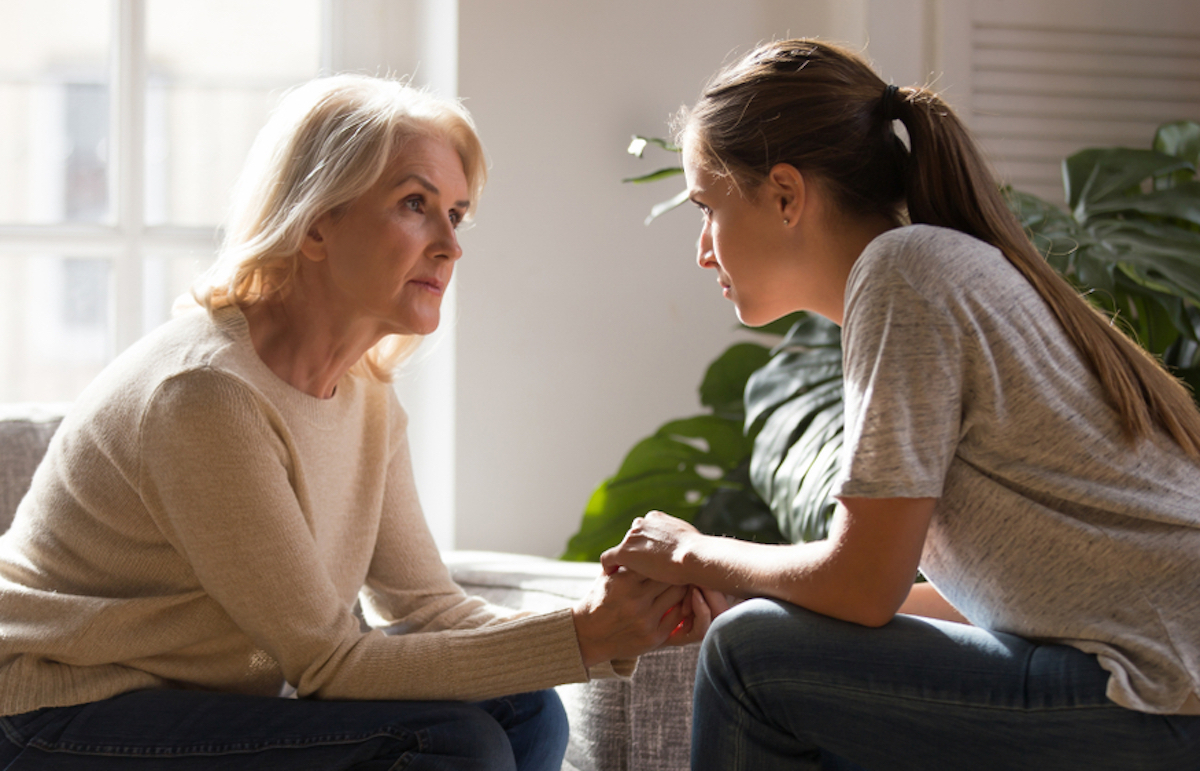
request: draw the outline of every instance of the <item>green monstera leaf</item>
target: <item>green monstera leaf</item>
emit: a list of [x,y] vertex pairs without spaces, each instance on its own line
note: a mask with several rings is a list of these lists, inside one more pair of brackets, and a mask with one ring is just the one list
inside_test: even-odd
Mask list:
[[1069,213],[1033,196],[1010,190],[1010,205],[1050,263],[1106,312],[1113,315],[1147,350],[1159,356],[1183,378],[1192,381],[1200,361],[1197,308],[1200,303],[1200,182],[1196,181],[1196,162],[1200,152],[1200,125],[1190,122],[1173,122],[1159,127],[1152,150],[1102,148],[1079,151],[1063,163]]
[[750,377],[745,392],[747,432],[756,436],[750,466],[750,477],[755,489],[775,514],[781,533],[792,542],[824,539],[835,503],[830,494],[839,466],[844,420],[842,397],[842,358],[840,328],[817,315],[806,315],[798,321],[775,351],[769,363]]
[[668,422],[632,448],[614,476],[601,482],[588,501],[579,530],[570,540],[562,559],[596,561],[604,550],[618,544],[634,519],[652,510],[662,510],[695,524],[703,532],[769,542],[782,541],[769,510],[750,488],[746,471],[753,443],[743,432],[742,392],[749,375],[767,363],[771,352],[764,346],[749,342],[734,344],[709,366],[699,390],[701,402],[711,413]]

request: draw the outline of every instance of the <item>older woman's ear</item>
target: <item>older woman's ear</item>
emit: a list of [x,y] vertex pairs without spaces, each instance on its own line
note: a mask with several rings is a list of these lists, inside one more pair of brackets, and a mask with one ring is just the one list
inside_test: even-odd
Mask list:
[[330,219],[330,215],[327,213],[318,218],[310,226],[301,245],[300,251],[302,255],[311,261],[318,262],[325,260],[327,256],[323,231]]

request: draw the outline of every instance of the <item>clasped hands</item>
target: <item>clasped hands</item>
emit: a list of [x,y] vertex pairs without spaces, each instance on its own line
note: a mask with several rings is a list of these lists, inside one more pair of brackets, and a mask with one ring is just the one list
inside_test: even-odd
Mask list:
[[730,607],[724,594],[693,584],[688,578],[684,560],[695,539],[704,537],[690,524],[660,512],[652,512],[636,519],[620,544],[604,553],[600,559],[605,572],[595,581],[588,594],[572,609],[584,665],[588,667],[610,660],[635,657],[664,645],[684,645],[703,638],[713,619]]

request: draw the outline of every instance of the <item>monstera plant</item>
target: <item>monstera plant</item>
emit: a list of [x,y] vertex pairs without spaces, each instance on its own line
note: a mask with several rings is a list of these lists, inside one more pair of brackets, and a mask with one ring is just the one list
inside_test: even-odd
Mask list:
[[[598,487],[588,503],[579,532],[570,540],[564,559],[593,560],[620,539],[635,516],[658,508],[693,522],[701,531],[767,542],[794,542],[824,538],[834,506],[830,492],[839,467],[843,422],[840,329],[816,315],[797,314],[762,331],[784,336],[773,348],[749,343],[736,344],[711,364],[701,386],[701,401],[709,413],[668,423],[633,448],[617,472]],[[1159,127],[1151,149],[1093,148],[1075,153],[1063,162],[1066,210],[1014,189],[1006,190],[1012,209],[1051,265],[1194,388],[1200,387],[1200,157],[1200,124],[1176,121]],[[640,157],[650,144],[672,153],[679,150],[663,140],[637,137],[629,150]],[[664,179],[682,173],[677,164],[628,181],[637,183]],[[683,193],[653,208],[648,222],[687,200]]]

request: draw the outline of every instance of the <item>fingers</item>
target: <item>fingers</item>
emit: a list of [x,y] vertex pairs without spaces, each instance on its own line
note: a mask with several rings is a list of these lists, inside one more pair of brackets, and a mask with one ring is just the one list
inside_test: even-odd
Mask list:
[[692,624],[691,615],[685,613],[682,603],[669,608],[660,620],[658,628],[658,638],[656,647],[666,642],[683,627],[691,628]]
[[687,618],[673,631],[664,644],[668,646],[681,646],[703,639],[711,623],[712,613],[699,588],[693,588],[690,598],[691,615]]
[[619,546],[608,549],[600,555],[600,563],[606,575],[612,575],[621,567],[619,553]]
[[708,607],[711,611],[711,617],[715,618],[729,609],[731,605],[729,598],[722,592],[701,587],[697,587],[697,593],[702,595],[702,600]]
[[[676,586],[668,584],[658,584],[657,587],[662,589],[655,598],[652,606],[653,610],[665,615],[668,612],[682,605],[689,591],[689,586]],[[654,588],[648,587],[649,591],[653,592]]]
[[664,644],[668,646],[680,646],[699,641],[704,638],[714,619],[730,607],[729,598],[721,592],[700,587],[692,587],[692,592],[686,601],[690,604],[692,612],[672,633]]

